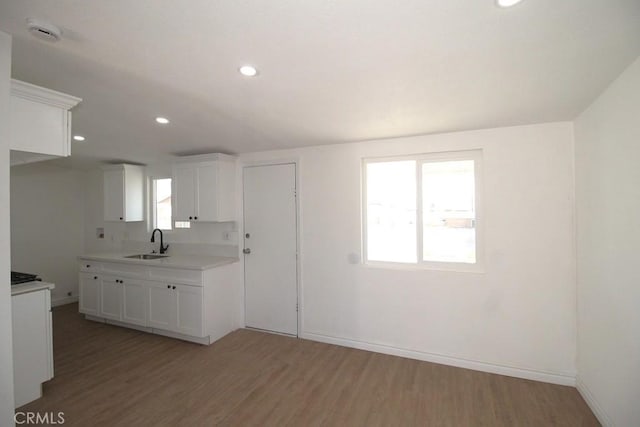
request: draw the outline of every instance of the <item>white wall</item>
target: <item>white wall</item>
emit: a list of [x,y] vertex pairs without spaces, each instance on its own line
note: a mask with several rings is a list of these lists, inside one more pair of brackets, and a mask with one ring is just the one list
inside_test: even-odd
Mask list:
[[69,302],[68,292],[72,293],[72,298],[78,296],[78,270],[76,257],[84,251],[84,172],[57,167],[44,162],[11,168],[11,239],[12,269],[16,271],[38,273],[43,280],[55,283],[56,287],[52,293],[53,304]]
[[640,270],[637,265],[640,258],[640,59],[638,59],[575,121],[576,153],[578,303],[578,357],[579,387],[605,425],[640,426],[640,287]]
[[[567,384],[573,384],[575,373],[575,285],[573,163],[572,123],[548,124],[457,133],[247,154],[240,158],[245,162],[298,158],[300,162],[301,239],[302,255],[302,336],[327,341],[485,370]],[[349,255],[361,253],[360,184],[362,158],[480,148],[484,151],[484,200],[486,270],[483,274],[385,269],[349,264]]]
[[[8,138],[9,116],[10,74],[11,66],[11,36],[0,31],[0,273],[7,279],[10,273],[10,216],[9,205],[10,201],[9,170],[9,143]],[[14,397],[13,393],[12,328],[10,285],[9,281],[5,279],[0,285],[0,421],[0,425],[5,426],[13,425]]]

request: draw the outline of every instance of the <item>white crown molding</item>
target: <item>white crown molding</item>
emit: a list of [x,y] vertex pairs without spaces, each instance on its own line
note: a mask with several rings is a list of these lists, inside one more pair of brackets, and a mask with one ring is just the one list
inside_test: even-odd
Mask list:
[[11,79],[11,95],[24,99],[69,110],[77,105],[83,99],[60,92],[38,86],[14,79]]

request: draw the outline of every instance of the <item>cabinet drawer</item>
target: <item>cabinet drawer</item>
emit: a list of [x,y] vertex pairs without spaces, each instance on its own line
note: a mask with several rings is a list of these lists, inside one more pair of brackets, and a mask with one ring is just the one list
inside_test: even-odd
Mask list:
[[92,273],[100,272],[102,271],[103,265],[101,262],[97,262],[89,260],[80,260],[79,264],[80,270],[80,271],[85,272],[94,272]]
[[179,283],[192,284],[202,286],[202,272],[197,270],[187,270],[153,267],[149,269],[149,274],[151,279],[166,282]]
[[132,264],[112,263],[104,263],[102,269],[103,272],[106,273],[121,276],[145,279],[147,278],[147,268],[144,266]]

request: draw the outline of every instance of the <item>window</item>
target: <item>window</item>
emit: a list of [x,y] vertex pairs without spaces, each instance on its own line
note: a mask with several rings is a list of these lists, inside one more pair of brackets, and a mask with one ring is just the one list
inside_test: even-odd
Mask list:
[[478,194],[481,151],[441,153],[394,159],[365,159],[363,166],[364,181],[363,196],[364,247],[365,261],[369,263],[400,263],[439,267],[454,266],[474,266],[478,264]]
[[157,179],[152,179],[152,210],[153,228],[158,228],[162,230],[172,230],[172,211],[171,202],[172,182],[171,178],[159,178]]

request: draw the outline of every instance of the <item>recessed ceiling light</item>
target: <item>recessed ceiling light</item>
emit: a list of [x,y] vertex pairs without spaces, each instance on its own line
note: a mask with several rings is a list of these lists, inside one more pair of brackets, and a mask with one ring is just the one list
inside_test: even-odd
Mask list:
[[169,122],[169,120],[167,118],[163,117],[156,117],[156,122],[160,124],[168,124]]
[[513,6],[521,2],[523,0],[497,0],[497,6],[505,8]]
[[248,65],[244,65],[239,68],[239,72],[243,75],[248,77],[252,77],[257,75],[257,70],[255,67]]
[[85,141],[85,137],[80,135],[74,135],[73,138],[75,141],[79,141],[80,142]]

